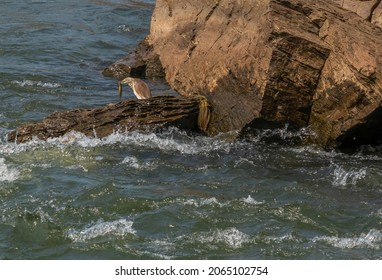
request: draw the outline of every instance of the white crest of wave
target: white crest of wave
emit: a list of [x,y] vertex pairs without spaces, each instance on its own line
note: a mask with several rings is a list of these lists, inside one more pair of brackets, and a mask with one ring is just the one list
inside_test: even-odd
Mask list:
[[155,169],[156,165],[154,162],[142,162],[137,158],[133,156],[127,156],[123,159],[122,164],[124,164],[131,168],[141,170],[150,170]]
[[264,240],[267,244],[273,243],[280,244],[286,242],[296,241],[297,239],[290,233],[285,235],[279,236],[273,236],[265,237]]
[[226,206],[226,203],[222,203],[218,201],[215,197],[210,197],[212,198],[191,199],[188,199],[183,202],[183,205],[189,205],[197,207],[208,206],[217,206],[221,208],[222,207]]
[[66,237],[70,239],[74,242],[83,242],[99,237],[107,236],[109,235],[114,236],[121,237],[125,236],[129,234],[135,234],[135,231],[132,226],[134,222],[124,219],[120,219],[115,221],[105,222],[102,219],[91,225],[86,226],[84,229],[80,230],[70,229],[66,231]]
[[118,31],[123,32],[131,32],[131,28],[126,25],[119,25],[118,27]]
[[46,88],[58,88],[62,86],[60,83],[49,82],[37,81],[28,80],[25,80],[21,81],[13,81],[12,83],[20,86],[23,87],[29,86],[30,87],[34,87],[34,86]]
[[63,147],[71,145],[77,145],[84,148],[91,147],[97,147],[117,144],[130,145],[152,149],[159,149],[165,152],[174,152],[191,155],[198,154],[207,154],[214,151],[228,151],[231,147],[231,143],[220,139],[201,136],[189,136],[185,133],[175,128],[170,128],[160,133],[145,133],[137,131],[129,132],[115,132],[108,136],[103,138],[89,137],[79,132],[69,132],[61,137],[51,138],[46,141],[35,139],[23,144],[5,144],[0,147],[0,152],[8,150],[8,153],[18,153],[23,151],[40,147],[46,147],[47,144],[54,146]]
[[198,241],[204,244],[210,244],[208,245],[217,244],[223,244],[228,247],[232,249],[237,249],[242,247],[247,244],[253,241],[250,236],[242,232],[235,228],[229,228],[224,230],[215,230],[211,232],[207,232],[196,234],[193,237]]
[[137,158],[133,156],[126,156],[122,162],[122,164],[125,164],[131,167],[136,169],[140,169],[141,165],[139,163]]
[[231,144],[216,138],[211,138],[200,136],[196,136],[192,137],[176,128],[169,128],[169,129],[160,133],[144,133],[136,131],[125,133],[115,133],[109,136],[104,139],[105,143],[112,143],[119,142],[147,148],[159,149],[168,152],[177,152],[183,154],[201,154],[219,150],[228,150]]
[[13,168],[10,168],[6,165],[5,160],[4,158],[0,158],[0,182],[12,182],[18,179],[19,175],[20,174],[18,170]]
[[248,197],[242,199],[243,202],[247,204],[256,205],[260,205],[264,203],[265,202],[261,202],[257,201],[249,195],[248,196]]
[[248,205],[260,205],[264,204],[264,202],[260,202],[256,200],[249,195],[246,197],[240,199],[236,199],[224,202],[219,201],[216,197],[204,198],[192,198],[184,200],[185,199],[177,199],[177,202],[182,205],[187,206],[202,207],[206,206],[223,208],[234,204],[238,202],[244,203]]
[[380,230],[372,229],[366,234],[364,233],[357,237],[344,238],[338,237],[323,236],[314,238],[312,242],[325,242],[329,244],[334,247],[343,249],[364,248],[379,249],[382,244],[382,233]]
[[358,170],[354,169],[347,171],[343,168],[340,166],[336,165],[334,170],[333,173],[333,185],[336,186],[345,186],[350,184],[351,185],[355,186],[359,180],[365,178],[367,174],[367,169],[364,167]]

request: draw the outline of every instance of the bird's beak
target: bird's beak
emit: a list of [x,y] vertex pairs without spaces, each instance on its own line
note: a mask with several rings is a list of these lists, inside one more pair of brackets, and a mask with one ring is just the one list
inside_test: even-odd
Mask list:
[[121,99],[122,95],[122,83],[120,80],[118,83],[118,91],[120,99]]

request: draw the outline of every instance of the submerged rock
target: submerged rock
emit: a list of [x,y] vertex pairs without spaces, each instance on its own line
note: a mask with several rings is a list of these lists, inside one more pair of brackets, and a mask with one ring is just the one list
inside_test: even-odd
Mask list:
[[[207,130],[209,134],[244,129],[249,132],[262,127],[283,127],[286,123],[295,128],[310,127],[315,136],[312,141],[324,147],[347,147],[377,143],[382,139],[382,133],[378,132],[382,124],[381,89],[382,30],[377,26],[381,18],[382,1],[320,0],[260,0],[256,1],[210,0],[201,2],[197,0],[158,0],[152,18],[150,34],[144,42],[150,46],[145,49],[153,52],[148,57],[156,59],[143,60],[146,69],[162,69],[167,83],[174,89],[184,96],[205,95],[212,107],[212,116]],[[109,68],[105,71],[110,75],[119,71]],[[141,74],[151,78],[152,70]],[[130,59],[137,56],[137,52],[129,55]],[[138,57],[142,57],[138,48]]]

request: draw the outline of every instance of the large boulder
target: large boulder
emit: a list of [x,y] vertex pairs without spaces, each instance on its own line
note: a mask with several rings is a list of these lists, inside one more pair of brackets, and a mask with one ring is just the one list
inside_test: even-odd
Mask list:
[[382,19],[380,13],[376,13],[376,10],[381,8],[382,7],[381,0],[329,0],[335,3],[341,7],[345,9],[353,12],[357,14],[364,19],[374,23]]
[[[325,147],[345,147],[378,142],[382,133],[378,132],[382,124],[381,87],[382,30],[376,26],[381,7],[381,1],[269,0],[208,0],[201,2],[197,0],[157,0],[152,20],[150,34],[144,42],[150,47],[152,60],[145,63],[153,68],[162,68],[167,84],[184,96],[205,95],[212,107],[212,115],[207,131],[212,134],[234,130],[252,131],[256,128],[282,126],[287,123],[292,127],[310,127],[315,136],[311,140]],[[351,2],[360,2],[357,9],[350,7]],[[136,57],[136,52],[128,57]]]

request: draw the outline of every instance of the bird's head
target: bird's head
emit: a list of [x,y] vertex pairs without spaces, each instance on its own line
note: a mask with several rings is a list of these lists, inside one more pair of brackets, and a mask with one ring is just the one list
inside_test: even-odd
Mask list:
[[118,82],[118,89],[120,99],[122,96],[123,85],[126,84],[128,84],[132,89],[133,87],[134,78],[128,77]]
[[140,79],[136,78],[128,77],[120,81],[119,80],[118,87],[120,99],[122,96],[122,87],[124,84],[128,84],[131,88],[133,92],[138,99],[146,99],[151,97],[151,92],[149,87],[145,82]]

